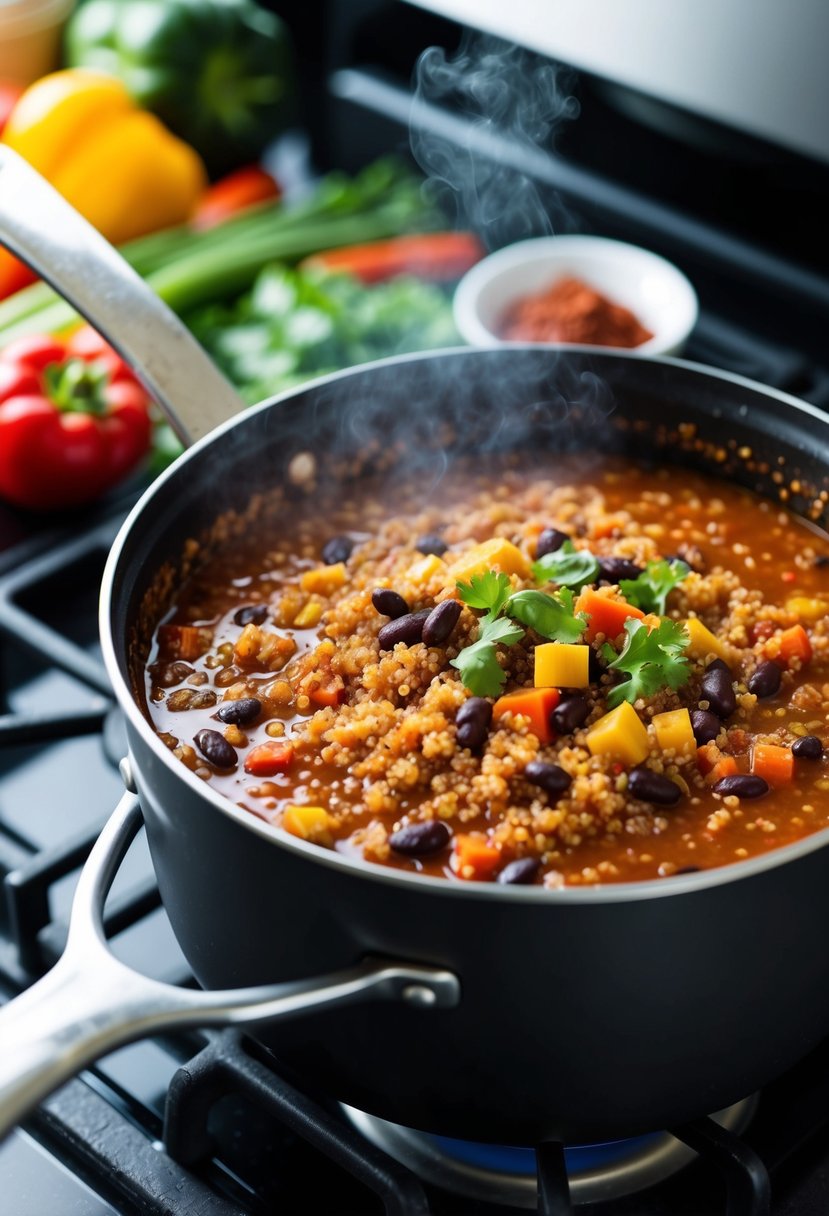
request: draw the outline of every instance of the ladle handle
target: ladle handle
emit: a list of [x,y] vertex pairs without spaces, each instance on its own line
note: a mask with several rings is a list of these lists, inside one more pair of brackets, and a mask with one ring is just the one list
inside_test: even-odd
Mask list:
[[0,1139],[40,1101],[79,1070],[110,1051],[145,1035],[189,1026],[263,1024],[298,1015],[306,1011],[372,999],[399,1001],[425,1010],[453,1007],[461,996],[457,978],[446,970],[391,960],[368,959],[337,973],[262,987],[220,991],[181,988],[146,977],[115,958],[106,946],[102,918],[103,904],[121,860],[142,822],[136,796],[126,793],[100,835],[81,874],[76,891],[65,952],[54,968],[24,993],[0,1009]]
[[48,182],[11,149],[0,145],[0,242],[29,265],[98,330],[133,369],[186,446],[205,435],[244,408],[241,398],[175,314],[161,301],[117,251]]

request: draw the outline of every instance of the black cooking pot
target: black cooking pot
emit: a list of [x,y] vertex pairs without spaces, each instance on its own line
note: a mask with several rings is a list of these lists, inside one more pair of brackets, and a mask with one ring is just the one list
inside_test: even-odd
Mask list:
[[[197,444],[149,489],[118,535],[103,579],[101,631],[106,664],[129,727],[130,762],[166,912],[195,976],[209,990],[282,983],[275,991],[183,993],[135,976],[105,954],[93,906],[102,898],[136,818],[128,804],[110,824],[81,881],[66,961],[0,1014],[0,1106],[6,1125],[74,1069],[117,1044],[166,1026],[198,1021],[256,1020],[256,1035],[282,1066],[351,1105],[399,1123],[459,1137],[521,1144],[553,1139],[582,1143],[674,1126],[744,1098],[803,1056],[829,1031],[829,958],[822,929],[829,902],[829,830],[751,861],[656,881],[558,890],[446,881],[365,863],[301,841],[232,804],[177,761],[154,733],[143,707],[143,671],[151,630],[182,578],[222,543],[305,491],[297,470],[312,457],[321,475],[340,478],[343,495],[357,496],[365,469],[419,479],[426,497],[457,456],[494,449],[555,459],[565,450],[613,451],[716,473],[781,500],[823,526],[829,487],[829,420],[809,405],[742,379],[679,361],[592,350],[532,346],[448,352],[389,360],[326,378],[246,412]],[[127,357],[141,344],[108,326],[110,335]],[[83,1027],[60,1028],[57,1007]],[[93,953],[92,974],[78,979],[78,967]],[[28,242],[17,237],[13,247],[36,261]]]

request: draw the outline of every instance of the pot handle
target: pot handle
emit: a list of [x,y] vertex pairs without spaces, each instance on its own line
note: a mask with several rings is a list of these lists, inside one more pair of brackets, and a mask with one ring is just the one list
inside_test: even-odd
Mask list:
[[17,153],[0,144],[0,243],[26,262],[99,331],[134,370],[151,396],[155,399],[183,443],[188,446],[245,408],[242,399],[178,318],[144,282],[113,246]]
[[399,1001],[425,1010],[454,1007],[460,999],[460,983],[450,971],[405,963],[368,959],[354,967],[320,977],[267,986],[221,991],[190,990],[156,981],[132,970],[111,954],[105,941],[102,917],[103,904],[120,863],[142,822],[137,797],[127,792],[105,826],[82,871],[75,894],[65,952],[51,971],[0,1010],[0,1140],[39,1102],[78,1071],[115,1048],[155,1032],[193,1026],[269,1023],[310,1010],[371,999]]

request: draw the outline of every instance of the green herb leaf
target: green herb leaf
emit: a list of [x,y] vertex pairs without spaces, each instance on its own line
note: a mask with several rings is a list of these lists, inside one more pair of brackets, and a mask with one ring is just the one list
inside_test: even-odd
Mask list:
[[637,619],[628,619],[624,626],[627,636],[623,651],[617,656],[607,643],[603,649],[604,656],[610,660],[609,668],[627,673],[629,678],[612,689],[608,697],[608,708],[613,709],[624,700],[634,703],[639,696],[648,697],[664,687],[675,689],[686,683],[689,677],[688,661],[683,653],[690,640],[686,629],[679,623],[665,618],[655,630],[649,630],[643,622]]
[[506,674],[497,662],[496,644],[512,645],[524,636],[523,630],[505,617],[494,619],[486,617],[481,620],[479,636],[476,642],[460,651],[457,657],[449,662],[459,671],[463,684],[475,695],[496,697],[506,683]]
[[683,561],[676,559],[669,561],[663,559],[649,562],[643,572],[635,580],[621,580],[619,585],[622,593],[628,602],[644,611],[664,615],[666,608],[667,595],[690,573],[690,567]]
[[486,611],[493,620],[499,614],[510,596],[511,586],[509,578],[506,574],[489,570],[471,576],[469,583],[457,582],[456,586],[461,598],[468,606]]
[[587,623],[586,613],[573,614],[573,594],[568,589],[564,588],[552,596],[538,590],[522,590],[509,597],[504,608],[505,613],[549,639],[565,643],[574,643],[579,641]]
[[566,540],[558,551],[544,555],[532,565],[533,574],[537,581],[542,582],[550,581],[562,586],[578,590],[583,586],[594,581],[599,573],[599,563],[595,556],[586,549],[577,550],[571,540]]

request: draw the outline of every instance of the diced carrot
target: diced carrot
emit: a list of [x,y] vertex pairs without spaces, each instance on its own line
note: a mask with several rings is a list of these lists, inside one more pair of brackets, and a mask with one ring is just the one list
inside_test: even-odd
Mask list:
[[739,774],[740,768],[737,760],[734,756],[723,754],[710,771],[706,779],[709,783],[714,784],[724,777]]
[[778,745],[756,743],[753,747],[751,759],[751,772],[756,775],[762,777],[772,786],[779,786],[792,782],[794,770],[794,756],[789,748]]
[[801,664],[805,664],[809,662],[812,656],[812,648],[807,634],[802,625],[798,624],[780,632],[779,638],[779,655],[788,664],[795,658],[799,659]]
[[526,689],[500,697],[493,706],[493,721],[497,722],[506,712],[523,715],[529,719],[530,730],[545,744],[553,741],[556,736],[549,718],[561,699],[559,690],[551,687]]
[[343,683],[339,676],[335,676],[326,686],[315,687],[309,691],[308,696],[313,703],[321,707],[335,707],[341,703],[345,692]]
[[294,754],[294,748],[291,743],[281,740],[273,740],[261,744],[253,748],[245,759],[244,768],[247,773],[260,777],[268,777],[287,770],[292,762]]
[[454,840],[451,867],[459,877],[470,880],[485,880],[490,878],[501,862],[500,850],[487,843],[486,838],[479,835],[457,835]]
[[710,773],[724,755],[713,740],[697,748],[696,756],[698,769],[704,775]]
[[206,652],[210,645],[212,638],[210,630],[195,626],[169,624],[160,626],[158,631],[159,645],[165,657],[186,660],[194,660]]
[[625,621],[630,618],[643,619],[645,615],[642,611],[620,598],[611,598],[591,588],[585,588],[575,601],[574,613],[586,613],[589,619],[584,636],[588,642],[593,640],[598,633],[602,633],[609,639],[615,638],[623,630]]

